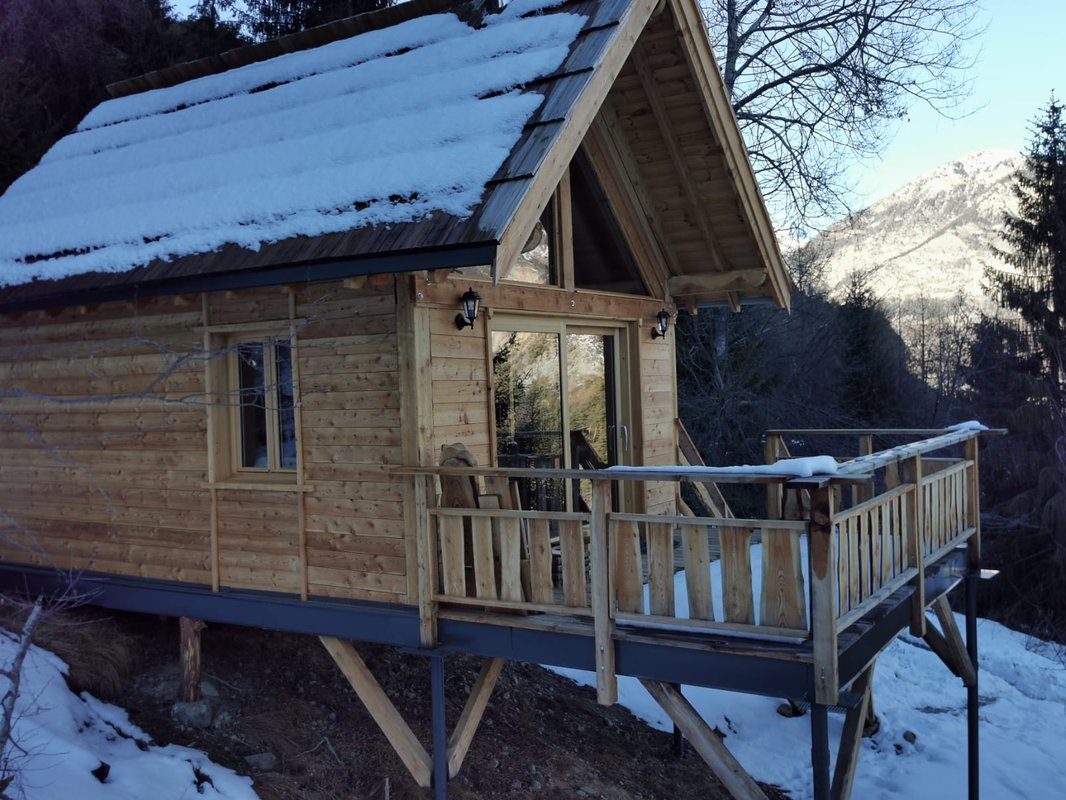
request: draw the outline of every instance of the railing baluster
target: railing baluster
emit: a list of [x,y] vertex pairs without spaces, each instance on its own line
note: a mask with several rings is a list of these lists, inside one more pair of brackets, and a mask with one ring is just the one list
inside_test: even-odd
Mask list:
[[746,528],[723,527],[720,532],[722,563],[724,610],[725,621],[751,624],[755,622],[750,554],[751,530]]
[[710,570],[710,552],[707,527],[700,525],[687,525],[682,525],[682,541],[683,545],[689,617],[693,619],[714,620],[714,616]]
[[624,520],[611,522],[612,544],[615,555],[615,597],[618,611],[644,613],[642,570],[641,563],[639,530],[636,522]]
[[570,607],[582,607],[587,605],[585,570],[585,558],[584,539],[579,522],[563,519],[559,524],[563,587],[565,604]]
[[531,518],[529,522],[529,552],[532,602],[546,604],[553,602],[552,557],[549,524],[548,520],[541,518]]
[[647,527],[647,543],[649,602],[650,613],[657,615],[674,616],[673,551],[673,526],[660,523],[648,522]]

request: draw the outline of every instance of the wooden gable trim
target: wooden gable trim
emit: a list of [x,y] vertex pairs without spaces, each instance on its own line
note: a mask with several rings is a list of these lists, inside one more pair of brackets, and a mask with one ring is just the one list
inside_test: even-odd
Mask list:
[[785,269],[772,225],[748,158],[746,149],[721,76],[703,28],[703,21],[694,0],[663,0],[670,7],[683,52],[696,82],[701,102],[712,129],[723,146],[723,154],[738,191],[741,207],[767,269],[775,299],[782,307],[789,308],[793,285]]
[[619,24],[613,40],[595,69],[595,73],[575,102],[568,118],[562,125],[558,137],[532,179],[522,198],[506,223],[497,229],[502,231],[493,262],[493,280],[497,282],[500,267],[511,263],[518,256],[534,225],[539,218],[556,188],[644,27],[661,0],[635,0]]

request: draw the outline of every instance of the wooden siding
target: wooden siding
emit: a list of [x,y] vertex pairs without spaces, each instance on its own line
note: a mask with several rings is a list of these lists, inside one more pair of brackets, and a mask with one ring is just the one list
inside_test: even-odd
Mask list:
[[[454,322],[458,307],[457,303],[449,307],[421,309],[428,319],[431,336],[432,368],[432,410],[433,432],[430,456],[438,463],[442,445],[462,442],[483,466],[494,463],[490,422],[493,413],[489,371],[490,355],[484,319],[480,319],[473,327],[458,331]],[[452,282],[458,292],[459,284]]]
[[[674,466],[679,465],[675,422],[677,415],[676,386],[675,329],[671,328],[665,337],[651,340],[648,326],[643,326],[638,332],[636,359],[639,366],[639,387],[635,393],[638,399],[638,406],[633,416],[639,427],[640,459],[638,464],[642,466]],[[667,482],[652,482],[645,485],[644,496],[644,512],[651,514],[677,514],[674,484]]]
[[[387,474],[385,466],[402,463],[395,290],[393,279],[384,277],[356,290],[334,283],[124,303],[0,318],[0,559],[10,562],[91,570],[217,586],[401,602],[409,601],[402,484]],[[227,338],[244,331],[282,337],[295,330],[295,369],[300,391],[300,471],[286,475],[232,477],[227,466],[230,428],[226,386],[208,387],[208,372],[224,382]]]
[[210,502],[204,486],[207,470],[203,405],[204,368],[194,357],[202,343],[200,304],[179,306],[170,298],[135,304],[114,304],[97,309],[71,308],[55,314],[36,312],[0,320],[0,556],[3,560],[57,568],[81,567],[142,577],[206,583],[210,582]]

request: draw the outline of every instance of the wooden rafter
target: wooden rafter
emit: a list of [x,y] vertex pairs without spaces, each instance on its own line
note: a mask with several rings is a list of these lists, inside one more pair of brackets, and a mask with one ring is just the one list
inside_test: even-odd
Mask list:
[[731,267],[723,255],[714,234],[706,217],[701,211],[704,205],[692,180],[671,119],[663,101],[652,70],[647,60],[642,43],[638,42],[633,51],[631,59],[641,83],[649,107],[657,123],[679,183],[692,210],[692,218],[705,242],[710,259],[715,271],[720,273],[730,271]]
[[642,684],[682,733],[693,748],[709,766],[732,796],[737,799],[765,800],[766,795],[725,746],[720,738],[707,724],[676,687],[666,683],[641,679]]

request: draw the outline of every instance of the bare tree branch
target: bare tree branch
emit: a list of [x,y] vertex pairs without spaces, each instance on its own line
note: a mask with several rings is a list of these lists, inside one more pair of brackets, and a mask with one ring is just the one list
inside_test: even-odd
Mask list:
[[964,75],[975,59],[968,46],[978,33],[976,5],[964,0],[703,0],[703,9],[733,106],[745,135],[752,163],[763,191],[782,223],[804,227],[836,217],[848,210],[846,168],[849,161],[879,154],[891,133],[894,122],[904,117],[913,101],[919,100],[946,114],[956,113],[970,86]]

